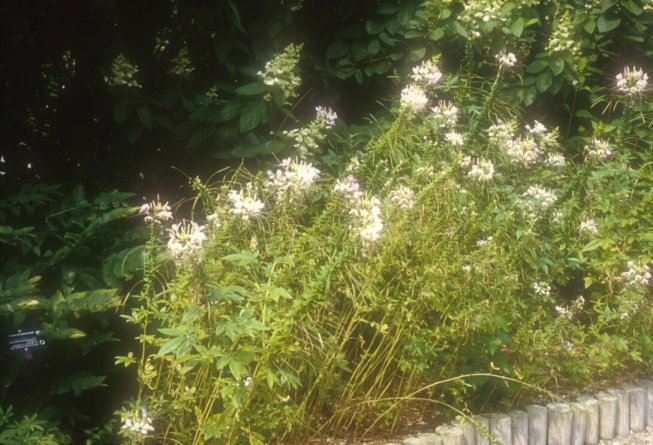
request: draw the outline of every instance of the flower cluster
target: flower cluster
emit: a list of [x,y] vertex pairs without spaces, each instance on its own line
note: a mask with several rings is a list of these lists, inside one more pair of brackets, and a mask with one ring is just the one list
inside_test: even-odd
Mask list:
[[411,84],[403,89],[401,93],[400,106],[401,110],[410,115],[420,112],[427,106],[428,99],[423,89],[417,85]]
[[507,53],[503,51],[500,52],[500,53],[495,56],[500,66],[508,67],[512,67],[517,63],[517,59],[514,53],[510,52]]
[[529,137],[506,141],[505,152],[512,163],[524,166],[530,166],[537,163],[543,151],[541,147],[537,144],[533,138]]
[[587,219],[583,221],[582,221],[579,226],[579,232],[583,234],[595,235],[598,231],[598,226],[595,220],[591,219]]
[[584,147],[586,152],[586,157],[591,160],[605,160],[612,156],[612,152],[610,146],[608,142],[600,139],[593,138],[590,143]]
[[201,261],[201,254],[203,245],[207,238],[203,230],[205,228],[192,221],[182,220],[182,222],[172,225],[168,231],[170,236],[167,247],[172,256],[181,263],[197,263]]
[[316,151],[319,146],[319,142],[326,138],[323,130],[334,128],[337,118],[337,114],[329,108],[318,106],[316,109],[316,118],[307,126],[283,132],[288,137],[294,140],[294,145],[300,157],[305,157],[310,153]]
[[535,282],[532,284],[532,288],[534,292],[536,295],[541,297],[546,298],[550,297],[551,293],[551,287],[548,283],[540,281],[541,282]]
[[575,56],[580,55],[580,43],[575,34],[574,26],[572,22],[570,11],[566,10],[555,22],[556,25],[547,45],[547,50],[553,53],[561,53],[566,51]]
[[144,436],[153,431],[154,431],[154,427],[152,425],[152,419],[148,415],[146,409],[142,408],[140,414],[137,411],[132,413],[127,414],[121,429],[125,430],[129,432]]
[[227,198],[231,203],[231,207],[229,209],[229,213],[240,216],[243,220],[247,221],[251,218],[258,216],[265,207],[264,203],[257,199],[254,195],[253,185],[251,182],[246,184],[244,188],[239,191],[232,190],[228,193]]
[[346,199],[353,200],[358,200],[362,197],[362,193],[360,189],[360,185],[357,179],[353,175],[349,175],[348,177],[343,180],[337,181],[334,186],[334,192],[341,193]]
[[565,167],[567,163],[566,159],[563,155],[559,154],[550,154],[544,159],[544,164],[549,167],[556,168]]
[[649,266],[645,264],[637,263],[630,261],[627,264],[627,270],[621,274],[621,278],[625,283],[627,287],[636,289],[645,287],[649,284],[652,277]]
[[111,77],[105,76],[104,79],[107,84],[111,87],[118,87],[123,86],[130,87],[141,88],[140,84],[135,78],[135,76],[139,70],[137,66],[129,62],[123,54],[119,54],[112,62]]
[[165,222],[173,218],[172,212],[170,207],[167,202],[163,205],[157,198],[157,201],[153,201],[142,205],[139,210],[139,214],[146,215],[144,219],[146,223],[160,224],[161,222]]
[[[296,73],[296,67],[299,61],[299,56],[304,44],[295,45],[290,43],[282,52],[278,54],[271,60],[266,63],[264,70],[257,73],[262,79],[264,84],[270,86],[279,88],[283,92],[285,99],[288,99],[297,96],[296,89],[300,86],[301,80]],[[270,100],[271,96],[265,98]]]
[[454,146],[461,146],[464,144],[464,140],[462,135],[461,134],[454,131],[451,131],[445,134],[445,140],[449,143]]
[[427,88],[435,86],[442,79],[442,74],[434,61],[431,60],[425,61],[421,64],[413,68],[411,78],[412,81],[416,84]]
[[528,218],[533,219],[537,218],[542,213],[557,202],[557,197],[554,192],[543,187],[539,186],[530,186],[522,195],[522,199],[521,206],[528,212]]
[[319,106],[315,108],[317,113],[316,119],[320,120],[323,124],[323,128],[328,129],[332,129],[335,125],[337,118],[337,113],[332,110],[333,109],[326,107]]
[[358,233],[361,238],[363,245],[366,249],[370,249],[373,245],[380,237],[383,226],[383,222],[381,216],[380,203],[377,198],[368,198],[364,197],[356,201],[356,206],[349,211],[349,214],[352,218],[352,228]]
[[623,93],[628,97],[633,97],[643,94],[647,87],[648,75],[643,70],[636,67],[631,68],[626,66],[621,74],[616,75],[616,87],[619,92]]
[[389,201],[403,210],[409,210],[413,207],[414,203],[414,191],[409,188],[405,186],[401,186],[391,192],[389,196]]
[[286,198],[294,202],[301,202],[312,193],[316,181],[319,177],[320,171],[311,164],[290,158],[286,158],[278,166],[279,168],[275,171],[268,170],[267,175],[268,179],[265,183],[265,188],[274,195],[276,200],[279,201]]
[[492,180],[495,172],[494,165],[490,160],[481,159],[474,163],[468,173],[468,177],[480,182],[487,182]]
[[495,26],[507,23],[507,17],[502,9],[503,3],[491,0],[469,0],[464,3],[464,11],[461,12],[460,18],[466,29],[470,30],[471,36],[477,38],[481,36],[481,32],[486,30],[491,29]]
[[574,301],[571,307],[562,306],[556,305],[555,309],[558,314],[570,320],[576,312],[580,311],[583,308],[585,301],[584,297],[582,295],[578,297]]
[[179,52],[178,55],[171,60],[172,64],[172,67],[169,71],[169,73],[174,75],[181,76],[187,76],[191,74],[194,70],[191,59],[190,60],[189,52],[187,47],[182,47]]
[[452,102],[440,100],[436,106],[432,108],[432,116],[435,120],[438,125],[446,126],[450,127],[456,124],[458,117],[458,109]]

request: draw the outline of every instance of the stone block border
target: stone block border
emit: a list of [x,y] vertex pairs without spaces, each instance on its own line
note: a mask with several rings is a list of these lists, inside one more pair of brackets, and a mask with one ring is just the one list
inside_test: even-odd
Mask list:
[[522,410],[517,410],[507,414],[496,413],[474,416],[470,419],[458,420],[447,425],[438,426],[433,432],[426,432],[405,439],[400,443],[389,443],[385,445],[488,445],[492,444],[507,445],[598,445],[600,440],[609,440],[643,430],[647,427],[653,427],[653,377],[619,388],[614,388],[591,395],[582,396],[573,401],[549,403],[545,406],[537,405],[528,405]]

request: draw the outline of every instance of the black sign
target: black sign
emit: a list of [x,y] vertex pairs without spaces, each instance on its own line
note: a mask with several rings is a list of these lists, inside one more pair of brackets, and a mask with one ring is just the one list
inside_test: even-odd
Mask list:
[[35,348],[45,346],[46,342],[40,335],[42,331],[38,330],[19,330],[14,333],[8,335],[9,351],[28,351]]

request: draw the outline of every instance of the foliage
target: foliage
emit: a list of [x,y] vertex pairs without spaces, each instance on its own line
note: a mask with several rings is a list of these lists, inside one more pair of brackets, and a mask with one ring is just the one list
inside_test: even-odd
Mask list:
[[[478,404],[489,391],[496,399],[527,396],[524,385],[501,385],[486,375],[495,373],[531,384],[582,384],[644,362],[653,352],[649,329],[653,316],[648,294],[651,279],[650,212],[650,105],[643,99],[647,86],[628,93],[615,82],[609,115],[594,121],[594,131],[582,137],[584,147],[562,146],[559,131],[529,117],[504,99],[516,74],[515,59],[505,54],[494,63],[495,77],[470,84],[467,73],[442,73],[432,60],[414,67],[390,119],[376,121],[380,132],[363,143],[348,144],[352,131],[345,123],[335,127],[338,153],[296,140],[295,153],[263,174],[240,169],[218,183],[193,182],[197,195],[191,221],[177,224],[168,229],[170,262],[152,264],[139,306],[124,318],[141,329],[142,349],[117,361],[138,367],[140,391],[129,413],[147,408],[151,429],[138,435],[166,442],[253,443],[348,430],[362,435],[380,423],[394,424],[415,394],[436,404]],[[148,254],[159,252],[163,230],[154,224]],[[644,77],[634,68],[623,75]],[[458,384],[433,384],[454,379]]]
[[[3,350],[0,354],[2,370],[2,400],[12,404],[20,412],[36,410],[70,426],[93,415],[95,421],[110,414],[108,406],[97,406],[98,399],[110,405],[111,394],[105,390],[108,376],[115,375],[110,358],[113,348],[111,344],[119,340],[114,333],[116,316],[111,314],[121,303],[121,298],[143,267],[139,245],[145,232],[139,228],[132,229],[125,219],[136,212],[126,204],[132,194],[110,191],[89,198],[80,184],[65,195],[59,186],[38,183],[24,186],[19,193],[0,201],[0,246],[6,259],[0,274],[0,316],[3,339],[18,329],[36,330],[47,345],[26,353]],[[33,432],[41,430],[26,421],[16,426]],[[40,421],[30,417],[38,427]]]

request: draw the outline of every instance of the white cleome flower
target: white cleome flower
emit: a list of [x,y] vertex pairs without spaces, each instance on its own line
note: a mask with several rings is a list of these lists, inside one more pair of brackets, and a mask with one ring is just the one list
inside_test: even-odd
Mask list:
[[229,213],[240,216],[244,220],[248,220],[251,218],[259,215],[265,207],[264,203],[257,199],[254,195],[252,183],[247,183],[244,189],[239,191],[231,190],[228,194],[227,198],[231,202],[231,206],[229,210]]
[[140,414],[137,412],[127,414],[121,429],[143,436],[145,436],[154,430],[151,419],[148,415],[146,410],[142,409]]
[[468,177],[480,182],[487,182],[492,180],[495,172],[494,166],[492,162],[484,159],[481,159],[473,165],[468,173]]
[[377,198],[366,198],[364,197],[356,202],[356,206],[348,212],[352,219],[351,227],[360,237],[364,247],[368,249],[372,247],[376,241],[380,238],[383,227],[383,222],[381,216],[380,203]]
[[508,67],[512,67],[517,63],[517,59],[514,53],[510,52],[507,53],[503,51],[499,52],[495,57],[500,65],[503,66]]
[[170,236],[167,247],[171,254],[178,260],[183,263],[197,263],[201,262],[203,245],[207,238],[203,231],[205,226],[200,226],[196,223],[191,221],[184,220],[181,222],[173,225],[168,231]]
[[437,106],[432,108],[433,116],[437,123],[442,125],[451,126],[455,125],[458,118],[458,108],[448,101],[439,100]]
[[452,131],[445,134],[445,140],[454,146],[460,146],[464,144],[464,140],[462,135],[454,131]]
[[606,160],[612,156],[612,152],[610,146],[608,142],[600,139],[593,138],[589,144],[585,146],[586,155],[587,159],[594,160]]
[[335,125],[337,118],[337,113],[332,110],[331,108],[327,107],[318,106],[316,108],[317,118],[323,125],[325,129],[332,129]]
[[413,68],[411,78],[412,81],[420,85],[429,86],[433,86],[437,84],[442,78],[442,74],[437,66],[434,61],[426,61],[421,64]]
[[564,156],[559,154],[551,154],[544,160],[544,164],[549,167],[556,168],[565,167],[566,165],[566,160]]
[[526,166],[530,166],[534,164],[539,160],[542,150],[536,142],[532,138],[529,137],[525,138],[519,138],[515,140],[510,140],[506,141],[504,150],[511,163]]
[[409,210],[413,207],[414,203],[414,192],[409,188],[405,186],[401,186],[391,192],[389,197],[391,202],[398,207],[403,210]]
[[647,89],[648,76],[642,69],[635,67],[631,68],[626,66],[621,74],[616,75],[616,89],[620,92],[624,93],[627,97],[632,97],[640,95]]
[[582,221],[579,226],[579,232],[583,233],[584,234],[594,235],[594,234],[598,233],[598,226],[595,220],[591,219],[587,219],[583,221]]
[[163,222],[167,221],[173,218],[172,212],[170,207],[167,202],[163,205],[157,198],[157,201],[153,201],[142,205],[139,210],[139,214],[145,215],[144,221],[147,223],[152,223],[159,224]]
[[310,164],[296,159],[288,158],[280,163],[276,171],[267,170],[267,175],[268,179],[265,184],[266,190],[274,195],[277,201],[287,198],[291,201],[298,202],[302,201],[312,193],[316,182],[321,172]]
[[336,182],[333,190],[334,192],[342,194],[345,198],[353,200],[357,200],[362,197],[362,193],[360,189],[360,185],[357,179],[353,175],[349,175],[346,179]]
[[541,297],[550,297],[551,293],[551,287],[548,283],[540,281],[541,282],[536,282],[532,284],[532,288],[536,295],[540,296]]
[[400,107],[402,111],[412,114],[422,111],[427,106],[428,100],[423,89],[416,85],[412,84],[405,87],[401,92]]
[[627,264],[627,270],[621,274],[621,279],[625,282],[626,286],[631,288],[640,289],[648,285],[652,277],[649,266],[641,263],[636,263],[630,260]]

